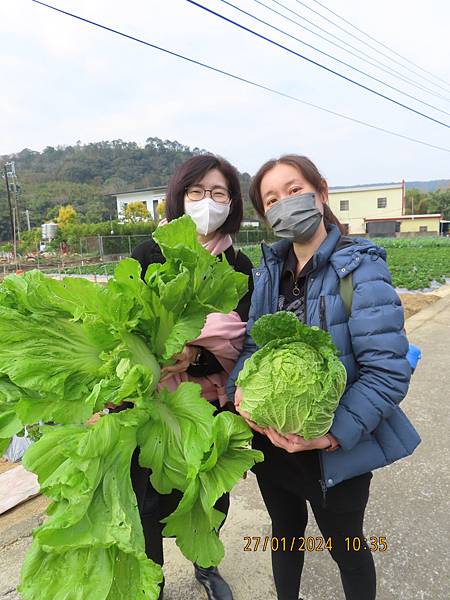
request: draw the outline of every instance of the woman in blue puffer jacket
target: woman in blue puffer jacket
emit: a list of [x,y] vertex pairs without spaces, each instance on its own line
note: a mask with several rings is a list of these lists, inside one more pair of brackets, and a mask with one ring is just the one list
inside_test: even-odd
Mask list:
[[[327,435],[308,441],[294,434],[283,435],[271,428],[261,429],[244,413],[240,412],[255,431],[253,446],[265,453],[265,461],[253,467],[262,495],[272,521],[272,535],[277,541],[273,546],[272,565],[278,600],[298,600],[305,551],[301,548],[308,516],[306,500],[310,505],[324,540],[316,541],[329,551],[339,567],[346,600],[373,600],[376,595],[376,577],[370,545],[385,542],[364,539],[363,522],[373,469],[379,468],[411,454],[420,441],[419,436],[398,405],[407,393],[412,368],[407,360],[408,342],[404,333],[404,314],[399,298],[392,286],[385,251],[367,240],[348,238],[342,235],[342,228],[327,205],[327,184],[313,163],[305,157],[288,155],[264,164],[253,179],[250,195],[254,207],[282,240],[271,247],[263,245],[261,266],[253,270],[254,288],[244,349],[228,383],[228,393],[238,411],[242,396],[235,383],[244,361],[258,349],[249,334],[253,324],[261,315],[282,310],[292,311],[303,322],[329,331],[347,371],[347,387],[335,412],[332,425]],[[342,281],[351,282],[350,296],[351,308],[344,299]]]

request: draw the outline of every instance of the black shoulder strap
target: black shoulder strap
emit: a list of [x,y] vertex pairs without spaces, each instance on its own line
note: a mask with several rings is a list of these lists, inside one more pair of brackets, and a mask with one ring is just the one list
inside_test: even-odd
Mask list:
[[[339,279],[339,292],[344,305],[347,316],[348,318],[351,313],[353,294],[353,288],[352,273],[343,278]],[[335,251],[336,251],[354,244],[354,240],[349,236],[341,235],[335,247]]]
[[229,264],[234,268],[236,267],[236,266],[240,251],[236,251],[233,245],[231,245],[221,254],[224,254]]

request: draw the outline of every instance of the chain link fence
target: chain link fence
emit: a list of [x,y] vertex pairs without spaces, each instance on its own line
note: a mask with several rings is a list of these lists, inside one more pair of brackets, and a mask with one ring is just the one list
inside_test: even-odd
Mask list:
[[258,245],[262,242],[272,242],[276,239],[273,233],[273,231],[265,228],[256,228],[252,229],[248,229],[242,230],[232,236],[233,238],[234,245],[238,247],[242,246],[251,245]]
[[[69,251],[80,255],[81,260],[86,259],[99,258],[100,261],[110,261],[119,259],[122,257],[130,256],[134,248],[140,243],[149,239],[148,235],[141,234],[137,235],[125,235],[93,236],[81,238],[78,243],[70,246]],[[262,241],[271,242],[275,239],[272,232],[264,228],[255,229],[249,230],[242,230],[232,236],[234,244],[238,247],[249,245],[259,245]]]
[[134,248],[140,243],[150,238],[145,234],[137,234],[135,235],[126,235],[92,236],[81,238],[77,244],[72,244],[69,248],[69,252],[73,254],[75,253],[79,254],[81,260],[97,258],[101,261],[107,260],[108,261],[117,260],[123,257],[130,256]]
[[[61,244],[57,250],[41,253],[38,243],[35,252],[25,257],[20,257],[15,261],[9,260],[5,255],[4,260],[0,260],[0,280],[9,273],[26,271],[35,268],[47,273],[68,273],[72,272],[82,274],[91,268],[95,271],[94,266],[98,266],[97,270],[100,274],[107,273],[101,265],[113,263],[131,255],[135,246],[151,238],[148,234],[136,234],[134,235],[110,235],[104,236],[100,235],[84,237],[68,245]],[[262,242],[272,243],[275,239],[271,231],[264,228],[255,228],[242,230],[232,236],[235,247],[258,246]]]

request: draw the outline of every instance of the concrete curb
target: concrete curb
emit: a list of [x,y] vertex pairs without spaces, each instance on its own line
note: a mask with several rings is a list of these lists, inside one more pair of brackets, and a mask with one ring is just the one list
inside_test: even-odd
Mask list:
[[445,297],[450,294],[450,283],[447,283],[429,293],[431,294],[440,296],[441,298]]
[[405,323],[405,327],[407,335],[410,335],[423,325],[428,322],[437,318],[443,311],[450,310],[450,287],[444,296],[438,301],[407,319]]

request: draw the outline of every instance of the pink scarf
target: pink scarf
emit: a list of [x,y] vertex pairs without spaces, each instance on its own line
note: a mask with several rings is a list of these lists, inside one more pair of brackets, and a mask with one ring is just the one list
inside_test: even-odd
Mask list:
[[205,324],[198,338],[190,344],[200,346],[210,351],[222,366],[223,370],[218,373],[202,377],[192,377],[186,372],[174,375],[158,387],[165,387],[171,391],[175,391],[182,382],[191,381],[200,384],[202,390],[201,395],[209,401],[219,401],[220,406],[224,406],[228,400],[225,390],[225,384],[241,352],[244,339],[246,323],[242,322],[239,315],[234,311],[228,314],[216,313],[210,313],[207,317]]
[[[222,366],[223,370],[218,373],[204,377],[191,377],[187,372],[175,375],[158,387],[164,387],[174,392],[183,381],[190,381],[200,384],[202,388],[202,396],[210,401],[218,401],[222,408],[228,400],[225,390],[225,384],[242,350],[245,333],[246,322],[242,322],[240,316],[233,310],[230,314],[216,313],[210,313],[207,317],[205,324],[198,338],[189,343],[204,348],[211,352]],[[214,257],[222,253],[232,245],[231,235],[224,235],[218,232],[215,236],[203,245]],[[167,225],[167,219],[160,221],[159,226]]]
[[232,239],[230,235],[225,235],[217,232],[215,236],[210,240],[202,245],[206,249],[214,256],[217,256],[222,253],[226,251],[232,244]]

